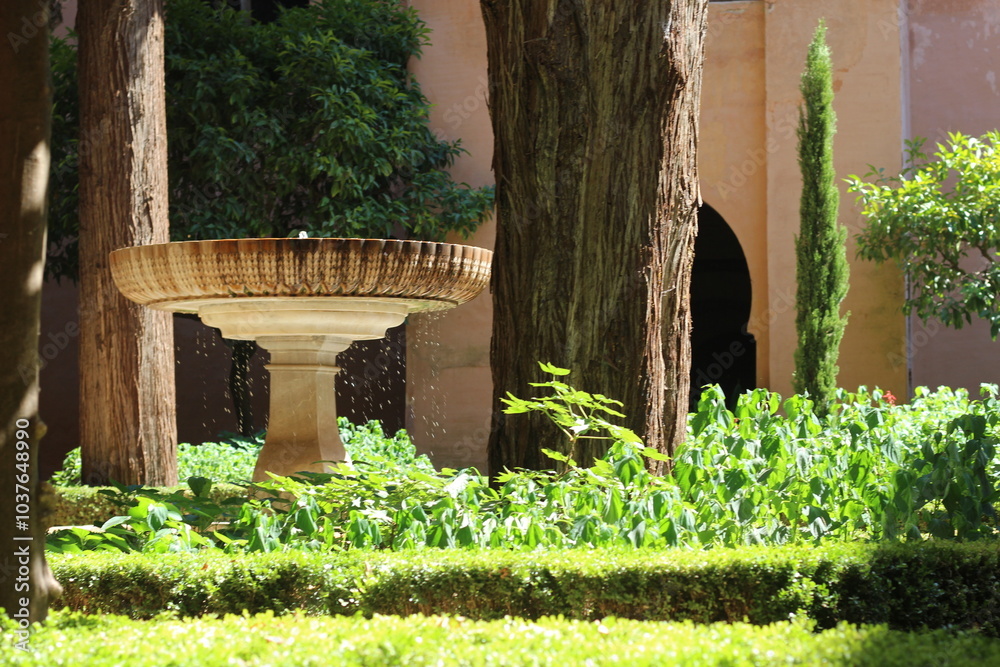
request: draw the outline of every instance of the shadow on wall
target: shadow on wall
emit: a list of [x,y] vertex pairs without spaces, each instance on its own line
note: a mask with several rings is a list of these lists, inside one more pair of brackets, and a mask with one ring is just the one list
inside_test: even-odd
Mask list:
[[756,386],[756,340],[747,330],[751,310],[752,288],[747,262],[738,239],[724,219],[708,205],[703,205],[698,212],[699,229],[696,241],[691,287],[692,338],[691,409],[696,408],[703,385],[719,384],[727,397],[727,406],[733,409],[738,395]]

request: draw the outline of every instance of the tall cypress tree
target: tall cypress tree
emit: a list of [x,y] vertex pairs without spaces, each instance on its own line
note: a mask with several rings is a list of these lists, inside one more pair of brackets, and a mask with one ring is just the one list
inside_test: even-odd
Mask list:
[[794,387],[796,392],[807,392],[816,402],[817,411],[823,415],[836,387],[839,347],[847,321],[847,315],[840,316],[840,307],[848,289],[848,266],[846,256],[846,228],[838,224],[839,193],[834,182],[833,146],[836,118],[832,106],[833,98],[831,54],[825,40],[826,26],[821,22],[810,45],[800,87],[804,103],[800,113],[798,136],[799,163],[803,181],[800,209],[800,233],[796,240],[797,270],[797,323],[798,345],[795,355]]

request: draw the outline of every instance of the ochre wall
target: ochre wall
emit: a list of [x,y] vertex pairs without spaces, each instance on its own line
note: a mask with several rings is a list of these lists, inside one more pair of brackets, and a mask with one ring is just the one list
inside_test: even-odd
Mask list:
[[[978,136],[1000,127],[1000,4],[995,0],[908,0],[906,17],[909,45],[909,67],[907,80],[911,95],[909,136],[929,138],[928,147],[945,140],[950,131]],[[1000,344],[991,340],[988,325],[978,319],[961,330],[949,329],[936,320],[925,324],[914,317],[911,321],[910,346],[913,386],[936,386],[967,387],[976,397],[981,382],[1000,382]]]
[[[723,217],[740,241],[749,269],[753,293],[748,331],[755,336],[757,347],[757,385],[768,386],[770,379],[770,310],[773,304],[780,308],[790,309],[794,291],[771,296],[768,291],[768,239],[764,229],[767,212],[767,161],[777,145],[768,141],[766,127],[765,6],[762,1],[710,3],[701,109],[699,171],[703,201]],[[794,124],[781,128],[794,137]]]
[[[492,382],[489,347],[492,322],[492,296],[486,292],[473,301],[442,315],[414,315],[408,320],[407,348],[407,426],[419,451],[429,453],[437,466],[486,468],[486,447],[491,421]],[[484,27],[477,0],[414,0],[410,3],[432,31],[422,57],[410,64],[431,104],[431,126],[443,139],[460,139],[467,154],[460,156],[451,172],[456,180],[474,186],[492,184],[493,137],[487,105],[487,65]],[[492,248],[496,226],[490,220],[469,239],[455,237],[447,240]]]
[[[800,79],[809,42],[820,19],[825,17],[834,67],[834,108],[838,117],[838,131],[834,144],[835,168],[841,193],[840,222],[848,228],[850,238],[859,230],[860,216],[841,179],[850,174],[866,172],[868,164],[878,164],[894,170],[900,165],[901,127],[900,43],[896,0],[784,0],[765,3],[767,126],[769,139],[776,147],[768,159],[767,184],[768,291],[771,310],[769,387],[784,394],[790,392],[796,343],[794,309],[779,308],[773,296],[794,291],[795,271],[794,238],[798,230],[801,183],[794,139],[784,128],[788,122],[797,123]],[[898,395],[906,395],[906,366],[893,364],[905,346],[905,322],[900,312],[903,282],[895,268],[857,261],[852,238],[847,251],[851,266],[850,289],[844,306],[851,314],[840,352],[839,386],[877,385]],[[705,137],[704,150],[712,152],[711,138]]]

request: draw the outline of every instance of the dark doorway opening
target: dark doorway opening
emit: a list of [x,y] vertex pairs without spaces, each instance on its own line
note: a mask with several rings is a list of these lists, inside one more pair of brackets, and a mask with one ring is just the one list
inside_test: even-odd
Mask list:
[[737,396],[756,386],[756,340],[747,330],[751,310],[752,290],[748,266],[738,239],[724,219],[708,205],[703,205],[698,212],[699,229],[696,241],[691,285],[692,343],[691,391],[690,402],[692,410],[696,407],[704,385],[718,384],[725,394],[727,406],[731,409],[735,406]]

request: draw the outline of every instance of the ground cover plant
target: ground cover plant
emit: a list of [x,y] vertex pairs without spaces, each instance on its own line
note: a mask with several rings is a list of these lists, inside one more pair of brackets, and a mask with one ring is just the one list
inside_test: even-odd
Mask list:
[[[245,484],[251,481],[255,464],[264,440],[264,432],[259,432],[253,438],[230,433],[221,434],[219,442],[183,443],[178,444],[178,475],[182,479],[193,477],[205,477],[217,482],[233,484]],[[373,421],[357,425],[340,416],[338,420],[339,432],[351,459],[363,460],[372,455],[388,457],[396,463],[429,469],[434,469],[429,459],[423,455],[418,456],[406,432],[402,430],[391,436],[386,435],[379,422]],[[75,448],[66,454],[62,467],[49,479],[52,484],[61,487],[81,486],[81,469],[80,448]]]
[[[281,477],[254,486],[258,497],[224,506],[206,501],[210,479],[189,479],[193,498],[146,489],[118,489],[124,512],[104,523],[104,534],[57,533],[50,538],[51,551],[101,549],[154,552],[217,549],[232,553],[296,549],[331,551],[355,548],[498,547],[519,549],[622,546],[655,548],[793,544],[840,540],[982,539],[997,535],[997,492],[996,433],[1000,419],[995,387],[986,387],[983,400],[973,401],[962,391],[919,389],[910,405],[897,405],[880,391],[839,392],[826,417],[817,416],[809,399],[796,395],[785,400],[761,388],[742,395],[731,413],[719,389],[706,390],[691,420],[689,442],[677,453],[670,476],[658,477],[647,472],[647,457],[662,456],[612,421],[620,416],[616,400],[576,390],[560,380],[568,371],[543,364],[552,379],[536,385],[543,395],[525,400],[509,397],[508,412],[542,411],[567,434],[563,451],[546,451],[559,465],[552,471],[506,471],[491,484],[475,470],[434,470],[424,461],[414,461],[412,445],[400,436],[385,450],[368,450],[351,465],[339,465],[333,472]],[[579,441],[597,436],[612,441],[607,457],[580,468],[572,457]]]
[[[31,652],[20,651],[0,642],[0,659],[4,664],[57,666],[85,664],[94,667],[117,665],[166,665],[207,667],[217,665],[329,665],[334,651],[337,665],[534,665],[603,664],[653,665],[691,664],[758,665],[809,664],[895,666],[996,664],[1000,659],[1000,645],[985,638],[944,632],[902,633],[881,626],[861,627],[844,624],[817,634],[808,623],[786,622],[760,627],[741,624],[652,623],[613,619],[590,623],[553,618],[532,622],[516,619],[487,622],[440,616],[403,618],[382,616],[370,619],[258,615],[184,620],[169,618],[139,622],[116,616],[89,616],[58,611],[31,637]],[[190,638],[188,647],[179,646],[177,637]]]

